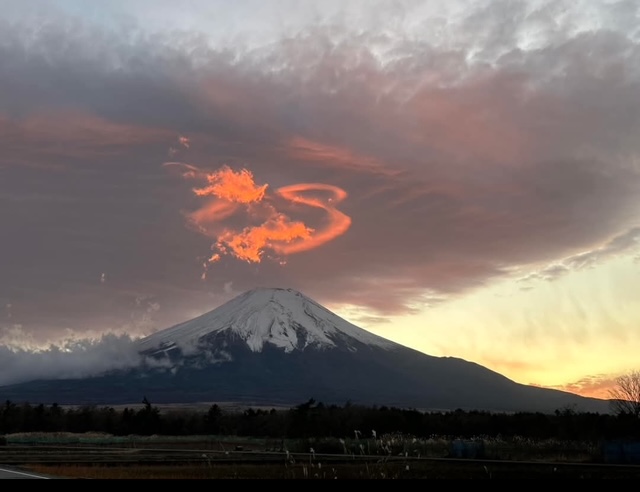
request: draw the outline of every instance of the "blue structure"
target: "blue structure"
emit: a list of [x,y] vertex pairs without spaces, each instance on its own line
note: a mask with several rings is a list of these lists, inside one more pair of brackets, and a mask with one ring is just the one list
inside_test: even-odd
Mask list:
[[603,458],[605,463],[620,464],[640,464],[640,442],[636,441],[630,441],[619,440],[615,441],[608,441],[603,444]]
[[483,458],[485,449],[484,441],[480,440],[463,440],[460,439],[452,441],[450,448],[450,456],[457,458],[476,459]]

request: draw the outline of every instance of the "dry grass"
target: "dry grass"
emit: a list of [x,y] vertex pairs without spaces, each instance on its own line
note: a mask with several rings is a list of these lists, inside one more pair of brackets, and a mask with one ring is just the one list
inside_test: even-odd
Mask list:
[[324,466],[320,463],[288,465],[282,464],[214,464],[210,466],[204,465],[131,465],[121,466],[99,465],[94,466],[78,465],[50,465],[34,464],[24,468],[34,472],[62,478],[77,479],[309,479],[509,479],[515,478],[598,479],[640,479],[640,469],[636,467],[613,467],[582,465],[561,465],[506,463],[502,462],[486,463],[461,460],[451,461],[392,463],[361,463],[328,465]]
[[441,438],[421,439],[398,435],[389,435],[364,439],[266,440],[234,437],[194,436],[182,438],[162,436],[128,436],[120,438],[99,434],[32,434],[18,435],[7,436],[9,444],[0,448],[0,461],[34,472],[62,478],[103,479],[485,479],[518,478],[640,478],[640,467],[596,465],[588,456],[596,450],[575,443],[486,440],[484,460],[448,459],[450,440]]
[[164,466],[160,465],[115,466],[55,465],[30,465],[26,468],[33,472],[66,478],[101,479],[328,479],[417,478],[406,465],[397,464],[387,465],[358,463],[360,464],[339,464],[324,467],[320,464],[288,466],[281,464],[215,464],[211,466],[191,465]]

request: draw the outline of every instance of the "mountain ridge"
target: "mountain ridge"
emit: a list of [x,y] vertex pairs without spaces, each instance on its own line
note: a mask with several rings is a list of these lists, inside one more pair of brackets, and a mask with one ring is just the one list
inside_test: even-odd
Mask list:
[[114,371],[87,378],[34,381],[0,388],[0,398],[71,404],[121,404],[139,401],[142,394],[156,403],[194,403],[210,401],[245,402],[266,405],[298,404],[311,398],[328,403],[343,404],[348,401],[353,403],[425,409],[451,409],[501,411],[534,411],[551,412],[565,408],[602,413],[608,413],[609,401],[584,397],[563,391],[520,384],[488,368],[460,358],[431,356],[371,333],[345,320],[298,291],[280,288],[260,288],[250,290],[199,316],[157,332],[137,342],[137,349],[145,361],[139,367]]

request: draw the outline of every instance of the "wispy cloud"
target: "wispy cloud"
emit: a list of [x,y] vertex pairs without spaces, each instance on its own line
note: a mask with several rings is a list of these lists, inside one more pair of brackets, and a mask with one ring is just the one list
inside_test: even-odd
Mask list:
[[555,386],[553,388],[595,398],[609,399],[612,398],[611,391],[617,388],[618,384],[616,380],[618,375],[593,375],[589,376],[586,376],[577,381],[563,385]]
[[551,264],[537,271],[534,271],[521,278],[520,281],[525,281],[537,279],[548,280],[553,280],[572,271],[595,267],[597,264],[617,255],[633,254],[637,251],[640,244],[640,227],[633,227],[628,230],[614,237],[606,242],[601,246],[573,255]]

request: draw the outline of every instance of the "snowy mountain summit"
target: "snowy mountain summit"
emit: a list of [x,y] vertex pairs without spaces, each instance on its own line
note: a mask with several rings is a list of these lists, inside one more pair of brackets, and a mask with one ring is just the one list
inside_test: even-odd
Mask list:
[[340,346],[356,352],[361,344],[383,348],[397,347],[395,343],[373,334],[343,319],[296,290],[277,288],[257,288],[244,293],[213,310],[198,317],[152,334],[139,342],[139,350],[148,354],[169,351],[175,348],[196,350],[207,341],[231,338],[244,341],[252,352],[261,352],[267,344],[280,348],[286,353],[309,348],[320,349],[331,349]]

